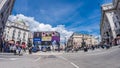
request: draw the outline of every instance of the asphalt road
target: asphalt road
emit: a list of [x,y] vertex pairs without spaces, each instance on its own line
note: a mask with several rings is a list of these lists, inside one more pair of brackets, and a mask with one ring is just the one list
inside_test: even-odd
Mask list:
[[1,55],[0,53],[0,68],[120,68],[120,48],[116,47],[114,48],[112,48],[108,50],[104,50],[100,49],[99,51],[99,49],[94,51],[84,52],[81,51],[76,53],[71,53],[55,54],[49,54],[47,55],[48,54],[43,55],[45,54],[39,55],[26,55],[28,54],[21,56],[16,56],[12,54],[5,55]]

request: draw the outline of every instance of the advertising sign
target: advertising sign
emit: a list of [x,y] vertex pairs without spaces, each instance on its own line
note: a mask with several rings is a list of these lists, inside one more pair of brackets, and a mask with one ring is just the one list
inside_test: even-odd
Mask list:
[[60,37],[58,36],[53,36],[52,39],[52,41],[56,40],[54,41],[60,41]]
[[52,36],[51,33],[52,32],[42,32],[42,37],[45,36]]
[[33,43],[36,45],[40,45],[38,44],[43,45],[51,45],[53,41],[60,42],[60,33],[59,33],[55,31],[45,31],[41,32],[34,32],[33,41]]
[[34,38],[33,41],[34,45],[41,45],[41,39],[39,38]]
[[41,32],[34,32],[34,38],[41,38]]
[[41,39],[39,38],[34,38],[33,41],[41,41]]
[[42,41],[51,41],[52,39],[52,37],[50,36],[44,36],[43,38],[42,36]]

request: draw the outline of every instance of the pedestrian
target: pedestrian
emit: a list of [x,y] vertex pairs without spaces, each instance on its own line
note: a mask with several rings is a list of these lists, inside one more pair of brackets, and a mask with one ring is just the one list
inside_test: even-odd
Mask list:
[[26,51],[26,45],[25,44],[21,44],[23,45],[21,46],[24,51],[25,53]]
[[29,54],[32,54],[32,47],[33,46],[29,47]]
[[13,47],[12,44],[9,45],[10,53],[14,52],[13,51]]
[[17,50],[15,43],[13,46],[13,52],[15,56],[16,54],[16,48]]
[[18,54],[19,56],[22,55],[22,47],[20,46],[18,46],[17,50],[18,48]]

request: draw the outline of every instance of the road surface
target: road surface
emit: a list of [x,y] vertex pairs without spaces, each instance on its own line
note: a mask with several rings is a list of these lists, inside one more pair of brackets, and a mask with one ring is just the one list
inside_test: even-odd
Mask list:
[[66,53],[56,54],[58,53],[54,54],[55,53],[47,54],[48,53],[39,55],[36,54],[34,55],[35,54],[30,55],[26,54],[22,56],[16,56],[12,54],[4,55],[5,54],[1,55],[0,53],[0,68],[120,68],[120,48],[116,47],[115,47],[113,48],[112,48],[108,50],[98,49],[94,51],[85,52],[81,51],[76,53]]

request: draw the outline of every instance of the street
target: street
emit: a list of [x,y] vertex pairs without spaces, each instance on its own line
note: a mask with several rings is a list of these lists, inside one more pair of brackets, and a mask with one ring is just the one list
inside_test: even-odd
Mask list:
[[11,54],[0,54],[0,68],[120,68],[120,59],[119,61],[120,57],[120,48],[116,47],[114,47],[112,48],[107,50],[103,49],[97,49],[93,51],[92,50],[88,52],[78,51],[80,52],[74,53],[60,53],[54,52],[56,53],[46,52],[38,54],[34,54],[28,55],[30,54],[24,54],[23,56],[19,56]]

